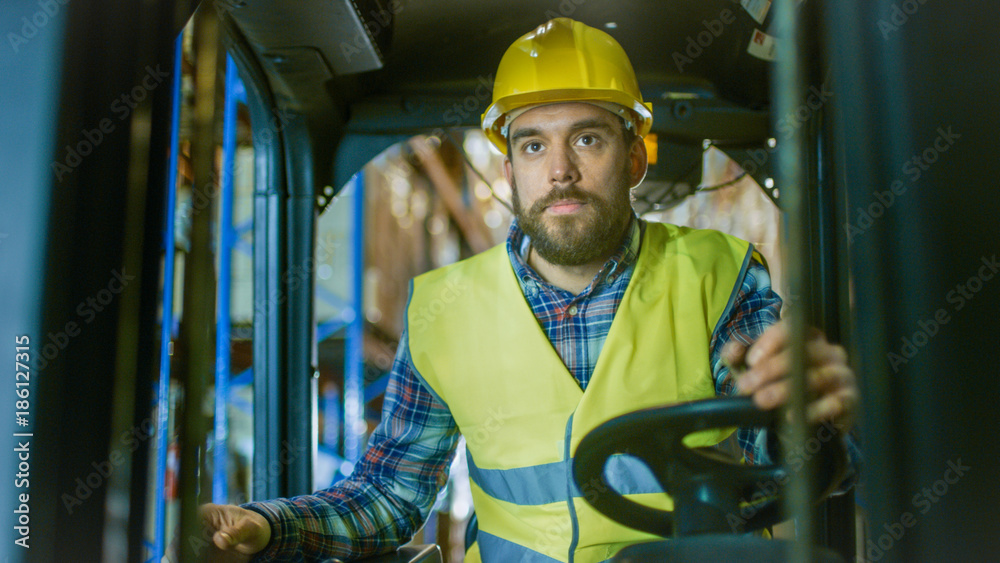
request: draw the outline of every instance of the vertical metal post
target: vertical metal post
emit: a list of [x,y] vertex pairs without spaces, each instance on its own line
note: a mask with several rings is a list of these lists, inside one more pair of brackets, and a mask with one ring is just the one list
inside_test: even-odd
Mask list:
[[[314,189],[315,175],[309,166],[294,166],[290,171],[284,221],[281,227],[285,234],[285,256],[281,278],[286,296],[283,307],[286,328],[282,345],[286,353],[281,375],[284,427],[278,460],[282,467],[282,496],[305,495],[313,490],[312,462],[316,451],[316,431],[312,423],[316,393],[317,374],[314,338],[314,279],[316,204]],[[307,135],[305,120],[289,121],[284,124],[283,134],[295,140]],[[312,151],[297,145],[296,159],[302,157],[304,162],[313,162],[309,157]]]
[[[853,321],[860,384],[866,506],[869,535],[864,550],[869,560],[906,563],[995,559],[1000,547],[995,523],[1000,521],[1000,442],[996,438],[1000,412],[996,407],[1000,381],[990,355],[998,344],[997,313],[1000,308],[997,223],[1000,210],[996,189],[1000,163],[995,154],[1000,120],[995,101],[1000,94],[1000,50],[995,29],[1000,12],[997,2],[953,3],[850,0],[824,3],[829,32],[826,45],[836,84],[846,85],[838,95],[836,119],[849,207],[845,219],[854,292]],[[901,522],[914,526],[900,535]]]
[[164,262],[160,362],[160,377],[156,396],[157,406],[156,439],[157,447],[155,481],[155,534],[153,560],[160,561],[164,554],[165,518],[165,484],[166,462],[169,434],[169,407],[171,345],[173,334],[173,302],[174,284],[176,189],[178,162],[181,91],[183,32],[176,38],[173,70],[172,119],[170,142],[165,228],[163,237],[164,251]]
[[[261,500],[285,495],[280,472],[283,428],[286,416],[282,374],[288,373],[285,366],[286,346],[284,342],[287,323],[283,316],[288,299],[282,280],[287,270],[284,264],[287,216],[284,138],[286,134],[286,123],[279,121],[278,107],[263,69],[227,11],[223,11],[219,22],[226,33],[229,53],[237,63],[245,82],[240,83],[254,133],[254,162],[253,219],[250,223],[253,235],[253,245],[249,248],[253,261],[253,367],[237,377],[252,380],[254,443],[250,500]],[[246,243],[237,239],[238,248]]]
[[346,361],[344,381],[344,459],[352,465],[360,459],[366,430],[364,416],[363,341],[363,322],[364,236],[364,170],[355,175],[353,183],[353,218],[351,227],[352,253],[352,285],[351,304],[354,314],[347,327],[346,348]]
[[221,92],[224,86],[217,73],[226,60],[219,37],[219,27],[216,14],[210,5],[202,4],[196,13],[194,24],[195,82],[198,86],[195,96],[191,150],[193,178],[190,238],[190,250],[185,260],[183,313],[178,336],[178,373],[183,384],[184,396],[180,434],[180,545],[181,561],[185,563],[203,560],[202,548],[191,538],[200,538],[203,530],[198,508],[211,484],[205,472],[205,443],[210,429],[202,408],[208,383],[214,372],[215,354],[216,278],[212,226],[215,219],[217,180],[214,170],[217,143],[216,128],[222,113]]
[[[791,364],[788,408],[792,418],[787,427],[787,433],[792,449],[806,442],[805,407],[805,343],[808,323],[807,304],[812,302],[808,280],[810,257],[808,239],[808,206],[805,192],[808,188],[808,179],[805,173],[806,141],[801,126],[792,130],[777,154],[777,177],[787,212],[788,231],[785,242],[791,294],[797,296],[800,305],[792,309],[786,320],[790,334]],[[799,22],[802,6],[793,0],[776,0],[774,17],[775,35],[780,38],[776,45],[776,64],[774,68],[772,117],[794,115],[803,93],[802,44]],[[811,562],[812,512],[809,497],[809,484],[810,472],[807,465],[806,470],[792,475],[786,502],[788,512],[796,521],[796,540],[791,561]]]
[[227,407],[229,399],[231,320],[232,253],[236,236],[233,224],[233,178],[237,128],[237,98],[236,94],[238,78],[236,67],[231,57],[226,58],[225,97],[223,127],[223,158],[221,171],[219,269],[216,340],[215,405],[214,438],[213,503],[224,504],[228,502],[228,420]]
[[[281,377],[285,365],[282,341],[286,327],[282,320],[283,305],[287,298],[283,298],[282,276],[286,270],[282,267],[284,238],[282,234],[285,200],[283,185],[282,152],[279,140],[255,146],[255,152],[261,154],[263,162],[258,162],[255,172],[254,215],[254,309],[253,376],[254,398],[253,409],[254,439],[252,494],[253,500],[262,500],[283,495],[279,472],[274,471],[272,462],[278,458],[282,443],[282,420],[285,415]],[[270,117],[269,107],[257,104],[259,110],[251,118],[258,127]]]
[[[841,209],[846,200],[846,192],[838,189],[833,163],[837,156],[837,146],[831,142],[831,113],[825,107],[818,110],[808,122],[811,162],[810,175],[813,180],[810,206],[813,228],[812,247],[816,265],[811,274],[814,299],[810,307],[812,323],[821,328],[831,342],[843,342],[843,333],[846,305],[848,301],[848,279],[846,272],[847,249],[841,236]],[[846,494],[827,498],[815,513],[813,544],[833,549],[847,561],[856,558],[856,529],[854,495]],[[829,81],[826,69],[809,74],[810,84],[815,85],[817,80]],[[813,52],[818,54],[818,45],[811,45]]]

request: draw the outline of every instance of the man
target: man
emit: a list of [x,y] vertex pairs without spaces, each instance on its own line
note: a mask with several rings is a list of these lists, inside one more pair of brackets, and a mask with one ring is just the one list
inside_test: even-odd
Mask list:
[[[460,432],[466,436],[479,531],[470,561],[602,561],[625,545],[651,538],[599,516],[569,485],[573,453],[582,436],[601,422],[639,408],[738,392],[750,393],[761,408],[774,408],[787,400],[788,333],[777,317],[781,301],[771,290],[767,272],[749,244],[724,234],[641,222],[630,208],[630,191],[646,175],[647,157],[642,137],[653,122],[649,106],[643,103],[630,63],[619,45],[606,33],[560,17],[517,40],[505,54],[497,73],[493,102],[482,119],[487,136],[507,155],[503,171],[512,188],[516,218],[506,244],[415,279],[382,422],[351,479],[314,495],[249,504],[245,507],[206,505],[202,512],[216,545],[231,554],[260,554],[259,560],[314,560],[332,556],[347,557],[384,552],[405,541],[422,525],[447,472]],[[843,350],[818,336],[809,343],[810,420],[850,425],[858,392]],[[739,439],[749,462],[768,461],[767,439],[762,431],[740,430]],[[454,300],[430,323],[420,313],[447,290]],[[701,446],[719,443],[727,434],[717,431],[699,436]],[[726,364],[745,363],[749,368],[735,383]],[[656,492],[638,479],[631,495]],[[646,501],[668,509],[670,502],[659,493]]]

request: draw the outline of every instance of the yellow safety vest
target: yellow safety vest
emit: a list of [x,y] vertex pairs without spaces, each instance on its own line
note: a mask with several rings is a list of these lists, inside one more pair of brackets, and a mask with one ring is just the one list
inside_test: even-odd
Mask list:
[[[548,340],[523,295],[504,246],[415,278],[407,311],[409,347],[416,370],[434,395],[447,405],[466,440],[472,491],[479,524],[478,544],[483,562],[550,561],[589,563],[607,560],[625,545],[656,538],[620,525],[593,510],[584,498],[600,491],[589,485],[579,491],[571,476],[572,454],[582,437],[602,422],[633,410],[715,396],[709,357],[711,335],[732,306],[753,249],[747,242],[713,231],[650,223],[646,228],[633,276],[620,304],[587,389],[582,390]],[[605,471],[616,490],[643,504],[669,510],[673,505],[645,467],[633,458],[614,458]],[[713,445],[725,439],[733,429],[700,432],[685,439],[688,446]]]

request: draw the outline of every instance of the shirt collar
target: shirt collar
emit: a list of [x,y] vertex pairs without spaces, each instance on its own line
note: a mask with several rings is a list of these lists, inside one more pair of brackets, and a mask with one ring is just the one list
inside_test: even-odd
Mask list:
[[[646,223],[633,214],[626,235],[617,251],[610,257],[585,290],[581,294],[589,293],[604,283],[609,283],[627,271],[634,265],[639,253],[642,233]],[[508,232],[507,241],[507,252],[515,273],[523,290],[529,281],[542,284],[549,285],[526,261],[531,244],[530,237],[522,231],[516,218],[512,222]]]

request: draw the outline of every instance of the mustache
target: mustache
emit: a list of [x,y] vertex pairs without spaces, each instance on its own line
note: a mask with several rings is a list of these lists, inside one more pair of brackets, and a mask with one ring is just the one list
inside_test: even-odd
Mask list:
[[547,207],[558,201],[565,199],[573,199],[587,203],[599,201],[598,197],[581,189],[575,185],[570,186],[551,191],[532,205],[531,213],[536,214],[540,213]]

